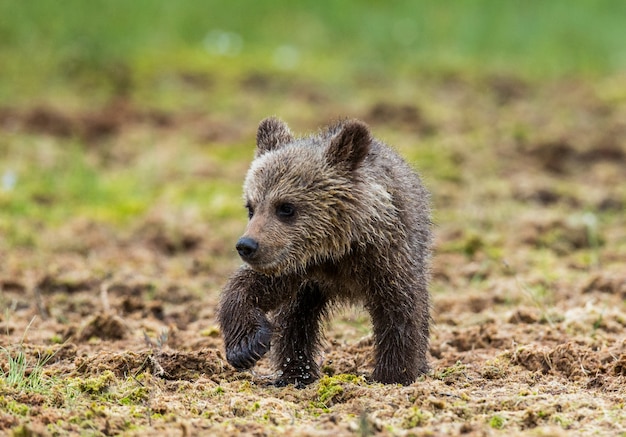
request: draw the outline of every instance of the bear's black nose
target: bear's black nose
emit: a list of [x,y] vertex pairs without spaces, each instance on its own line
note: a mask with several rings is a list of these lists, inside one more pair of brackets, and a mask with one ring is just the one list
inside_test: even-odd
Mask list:
[[236,248],[241,258],[245,260],[253,258],[258,248],[258,243],[254,240],[248,237],[240,238],[236,245]]

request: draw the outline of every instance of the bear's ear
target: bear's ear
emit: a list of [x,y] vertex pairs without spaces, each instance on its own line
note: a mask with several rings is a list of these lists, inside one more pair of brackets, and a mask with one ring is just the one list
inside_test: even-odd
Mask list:
[[286,123],[279,119],[274,117],[270,117],[261,121],[258,128],[256,140],[257,146],[256,157],[258,157],[269,151],[276,149],[283,145],[293,141],[293,137]]
[[334,166],[345,166],[349,170],[354,170],[359,166],[369,151],[372,139],[368,126],[364,123],[357,120],[350,120],[343,125],[341,130],[332,140],[325,154],[328,163]]

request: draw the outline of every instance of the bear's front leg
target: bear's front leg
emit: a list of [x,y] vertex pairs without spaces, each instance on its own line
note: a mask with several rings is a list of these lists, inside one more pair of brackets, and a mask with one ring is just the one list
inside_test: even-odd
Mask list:
[[279,376],[274,385],[281,386],[293,384],[300,389],[317,380],[321,374],[316,360],[320,343],[320,320],[325,314],[327,300],[317,285],[308,283],[301,286],[296,296],[292,301],[280,308],[276,315],[275,320],[277,330],[272,353]]
[[250,369],[269,350],[273,331],[272,326],[265,313],[272,309],[270,291],[273,287],[272,279],[256,272],[246,267],[241,267],[227,283],[222,293],[218,313],[218,320],[224,340],[227,361],[238,370]]
[[383,294],[370,300],[367,305],[372,319],[375,343],[375,367],[372,377],[375,381],[386,383],[399,383],[405,385],[413,383],[420,375],[428,372],[427,354],[429,339],[429,324],[430,320],[427,293],[418,293],[418,295],[408,295],[399,290],[392,291],[388,290]]

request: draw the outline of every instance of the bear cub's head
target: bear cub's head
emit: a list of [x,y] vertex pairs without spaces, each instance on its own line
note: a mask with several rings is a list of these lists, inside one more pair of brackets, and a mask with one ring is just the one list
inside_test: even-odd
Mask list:
[[300,138],[294,137],[285,123],[275,118],[267,118],[260,123],[257,134],[257,149],[244,183],[244,201],[248,211],[249,221],[245,233],[237,243],[236,247],[242,259],[254,270],[269,275],[304,272],[312,265],[339,260],[349,252],[352,243],[356,241],[360,226],[358,209],[361,198],[367,189],[361,169],[370,150],[373,140],[367,126],[360,121],[352,120],[341,122],[316,135]]

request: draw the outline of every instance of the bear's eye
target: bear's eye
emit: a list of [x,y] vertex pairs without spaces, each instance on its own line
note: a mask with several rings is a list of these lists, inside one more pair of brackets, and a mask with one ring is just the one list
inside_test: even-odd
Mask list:
[[254,214],[254,210],[252,206],[250,204],[246,204],[245,207],[247,210],[248,214],[248,218],[250,219],[252,218]]
[[280,218],[288,219],[291,218],[295,215],[296,209],[294,205],[289,203],[283,203],[277,206],[276,213]]

